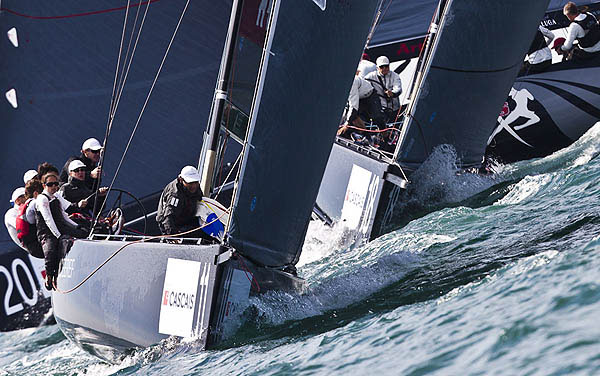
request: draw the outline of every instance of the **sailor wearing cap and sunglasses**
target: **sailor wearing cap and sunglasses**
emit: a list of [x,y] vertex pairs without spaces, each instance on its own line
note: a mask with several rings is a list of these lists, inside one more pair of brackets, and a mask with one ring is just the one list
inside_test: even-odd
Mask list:
[[[202,199],[203,193],[199,185],[201,178],[196,168],[192,166],[186,166],[181,171],[178,177],[167,185],[164,189],[162,193],[159,201],[156,219],[160,229],[163,235],[171,235],[180,234],[195,229],[199,227],[199,221],[196,215],[198,202]],[[215,240],[200,229],[180,236],[187,238],[201,238]]]
[[66,162],[60,174],[60,183],[67,183],[69,178],[69,166],[72,161],[79,160],[85,165],[85,176],[84,180],[86,185],[90,190],[94,191],[97,185],[98,179],[101,173],[101,168],[97,166],[100,158],[100,153],[103,147],[96,138],[89,138],[82,143],[81,154],[78,156],[71,156]]
[[[75,211],[83,214],[92,215],[92,211],[95,206],[96,197],[95,192],[90,189],[86,184],[85,180],[87,168],[85,164],[80,159],[74,159],[69,165],[69,175],[68,182],[60,187],[60,194],[70,203],[78,203],[78,206]],[[98,210],[109,188],[103,187],[99,189],[100,200],[97,208]]]

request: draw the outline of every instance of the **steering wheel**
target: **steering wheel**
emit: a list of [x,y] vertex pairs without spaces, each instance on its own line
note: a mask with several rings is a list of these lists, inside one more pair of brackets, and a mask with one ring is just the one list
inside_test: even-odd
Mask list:
[[[144,227],[143,234],[145,235],[147,231],[147,213],[142,203],[139,199],[129,192],[125,190],[116,188],[112,188],[109,193],[114,192],[118,193],[117,197],[114,201],[110,209],[105,209],[102,213],[103,216],[107,218],[113,214],[113,213],[120,212],[122,218],[123,199],[123,195],[132,198],[135,202],[143,215],[144,219]],[[95,195],[97,193],[94,193],[87,198],[90,198]],[[104,206],[106,208],[109,206]]]

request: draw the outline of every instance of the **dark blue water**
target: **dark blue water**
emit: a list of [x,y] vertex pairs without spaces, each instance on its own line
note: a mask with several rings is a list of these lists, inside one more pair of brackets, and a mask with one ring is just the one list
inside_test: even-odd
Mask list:
[[90,356],[66,340],[56,325],[0,334],[0,375],[176,375],[225,375],[351,374],[528,375],[600,375],[600,157],[600,125],[596,125],[576,144],[549,157],[508,166],[498,165],[496,175],[488,177],[456,174],[451,153],[442,153],[433,160],[419,192],[421,203],[434,202],[428,215],[410,221],[406,226],[365,245],[349,247],[343,230],[311,225],[299,272],[310,284],[310,292],[303,296],[271,294],[254,299],[238,332],[222,348],[201,352],[192,340],[182,342],[173,339],[127,357],[121,364],[110,365]]

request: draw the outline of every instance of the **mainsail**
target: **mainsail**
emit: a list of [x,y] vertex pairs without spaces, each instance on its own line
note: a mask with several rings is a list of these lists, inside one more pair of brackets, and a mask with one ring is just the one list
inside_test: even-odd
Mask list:
[[[125,15],[128,11],[121,66],[131,54],[143,19],[143,25],[110,136],[104,177],[112,176],[185,6],[186,0],[123,1],[119,0],[82,1],[78,0],[42,1],[2,0],[1,4],[0,73],[0,122],[3,137],[0,143],[0,168],[3,178],[0,191],[1,208],[7,208],[11,190],[23,183],[23,172],[47,160],[60,168],[69,156],[78,152],[83,141],[89,137],[104,138]],[[159,191],[176,175],[183,165],[195,163],[209,110],[227,28],[231,4],[230,0],[190,1],[115,186],[126,189],[140,197]],[[14,89],[16,108],[5,97],[5,93]],[[0,239],[9,242],[7,233],[0,230]]]
[[348,91],[373,18],[378,0],[348,2],[344,1],[275,0],[268,11],[269,26],[257,85],[250,114],[250,121],[229,230],[229,244],[260,265],[279,266],[294,264],[299,257],[311,212]]
[[[401,165],[409,169],[416,169],[430,154],[437,145],[444,144],[454,145],[463,167],[479,166],[482,162],[487,139],[493,130],[498,113],[523,61],[523,57],[532,39],[537,25],[548,5],[549,0],[538,0],[532,1],[510,0],[494,2],[483,2],[475,0],[448,0],[440,3],[438,22],[431,27],[432,33],[422,70],[418,72],[416,89],[412,94],[397,154],[397,158]],[[458,91],[462,95],[452,95]]]

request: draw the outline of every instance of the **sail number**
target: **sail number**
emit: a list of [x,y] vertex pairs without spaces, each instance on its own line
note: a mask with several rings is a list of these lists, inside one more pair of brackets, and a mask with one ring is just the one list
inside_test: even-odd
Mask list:
[[[0,264],[0,273],[6,277],[7,283],[7,287],[3,300],[5,313],[7,317],[24,309],[23,303],[18,303],[10,306],[10,299],[13,293],[13,290],[15,286],[24,303],[31,306],[35,305],[38,300],[37,288],[30,270],[22,259],[17,258],[13,260],[10,271],[4,266]],[[27,277],[27,282],[31,286],[32,296],[28,296],[24,289],[18,273],[18,268],[21,268]]]

